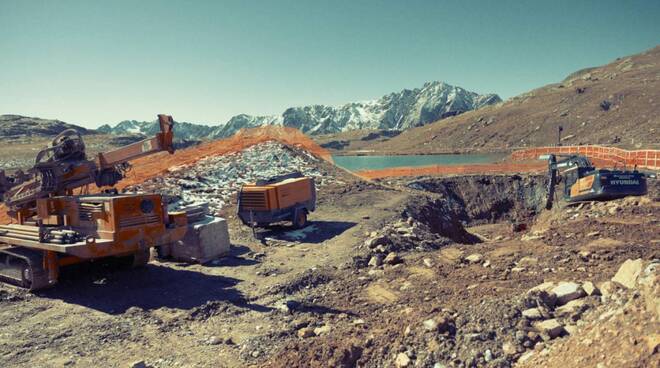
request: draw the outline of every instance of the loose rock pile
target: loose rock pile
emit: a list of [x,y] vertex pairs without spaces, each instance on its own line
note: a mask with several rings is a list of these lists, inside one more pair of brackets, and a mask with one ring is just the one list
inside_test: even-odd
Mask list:
[[299,171],[304,175],[314,177],[318,188],[336,180],[332,176],[321,168],[321,160],[306,151],[290,147],[274,141],[269,141],[248,148],[242,151],[223,155],[204,158],[193,165],[183,166],[170,168],[168,174],[148,180],[144,184],[128,187],[125,191],[132,192],[145,191],[166,194],[170,199],[170,209],[173,210],[207,201],[212,212],[216,213],[228,205],[243,184],[249,183],[279,175]]
[[[547,355],[550,347],[549,342],[557,337],[576,334],[588,324],[593,331],[593,325],[606,320],[613,315],[624,313],[625,306],[641,295],[646,299],[650,310],[660,317],[660,305],[658,296],[660,289],[660,261],[645,262],[641,259],[629,260],[623,263],[612,279],[598,284],[588,281],[582,283],[568,282],[553,283],[547,282],[530,289],[525,296],[523,303],[525,308],[522,312],[523,319],[519,323],[515,341],[506,342],[502,348],[505,353],[524,362],[535,356]],[[594,312],[586,316],[588,310]],[[657,346],[652,347],[653,351],[657,350]]]
[[415,250],[426,251],[439,248],[445,245],[452,243],[452,240],[433,233],[431,231],[427,225],[416,221],[412,217],[405,220],[400,220],[394,223],[384,226],[382,230],[368,233],[368,239],[361,245],[357,247],[361,255],[357,257],[355,262],[358,267],[362,267],[366,266],[377,267],[401,263],[401,259],[396,252],[411,250]]

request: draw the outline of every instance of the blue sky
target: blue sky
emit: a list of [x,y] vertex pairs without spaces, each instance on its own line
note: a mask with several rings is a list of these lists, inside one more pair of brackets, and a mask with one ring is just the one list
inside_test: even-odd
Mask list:
[[0,0],[0,112],[59,119],[89,127],[128,119],[151,120],[158,113],[170,113],[179,121],[222,123],[237,114],[280,114],[286,107],[313,104],[337,105],[351,101],[370,99],[405,88],[415,88],[430,80],[440,80],[482,93],[493,92],[507,98],[548,83],[557,82],[576,69],[608,63],[618,57],[640,52],[660,43],[660,1],[358,1],[218,1],[38,1]]

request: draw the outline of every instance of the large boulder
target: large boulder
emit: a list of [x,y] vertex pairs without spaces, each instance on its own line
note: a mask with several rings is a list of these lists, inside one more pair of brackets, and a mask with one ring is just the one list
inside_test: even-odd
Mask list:
[[619,269],[615,275],[611,280],[620,284],[629,289],[636,288],[637,280],[640,275],[642,271],[643,265],[642,259],[636,259],[634,260],[628,259],[621,265]]

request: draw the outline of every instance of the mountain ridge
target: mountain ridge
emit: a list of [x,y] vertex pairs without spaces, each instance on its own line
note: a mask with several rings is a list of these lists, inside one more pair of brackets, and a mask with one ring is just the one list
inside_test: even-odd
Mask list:
[[[426,82],[421,88],[407,89],[385,95],[378,99],[358,102],[350,102],[339,106],[311,105],[287,108],[281,115],[254,116],[247,114],[238,114],[222,125],[214,126],[183,122],[177,126],[177,139],[216,139],[231,136],[241,129],[269,125],[286,126],[296,128],[309,135],[328,134],[358,129],[403,130],[486,106],[501,102],[500,96],[493,94],[479,94],[442,82]],[[158,130],[156,121],[146,121],[124,120],[113,127],[107,124],[98,128],[99,132],[111,134],[139,134],[148,135]]]

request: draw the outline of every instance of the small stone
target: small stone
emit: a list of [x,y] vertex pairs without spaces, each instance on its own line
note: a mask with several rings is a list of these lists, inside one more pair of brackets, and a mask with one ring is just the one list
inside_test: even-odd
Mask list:
[[582,287],[585,292],[588,296],[596,295],[600,295],[600,291],[591,281],[587,281],[582,284]]
[[487,349],[484,353],[484,360],[487,362],[489,362],[493,360],[493,355],[491,350],[489,349]]
[[617,272],[611,281],[616,282],[620,284],[629,289],[635,288],[639,275],[641,274],[643,263],[642,259],[638,259],[634,260],[628,259],[622,264]]
[[388,244],[389,240],[386,236],[382,235],[380,236],[376,236],[371,238],[366,241],[365,240],[365,245],[369,248],[374,248],[379,245],[383,245]]
[[216,336],[212,336],[207,340],[207,344],[210,345],[218,345],[222,343],[223,341],[222,339]]
[[512,273],[518,273],[523,272],[527,269],[524,267],[514,267],[510,269]]
[[537,308],[529,308],[531,309],[527,309],[522,312],[523,317],[524,317],[530,320],[536,320],[541,319],[543,318],[541,313],[539,309]]
[[372,256],[368,263],[368,266],[375,267],[381,266],[383,263],[383,257],[381,254],[377,254],[373,256]]
[[396,358],[395,361],[395,365],[398,367],[407,367],[410,365],[411,361],[407,354],[405,353],[399,353]]
[[304,327],[306,328],[301,328],[297,333],[298,337],[303,338],[307,338],[315,336],[315,333],[313,329],[308,327]]
[[503,353],[507,356],[512,356],[516,354],[517,354],[517,350],[514,344],[507,342],[502,345],[502,349]]
[[576,299],[566,303],[566,304],[555,309],[555,317],[571,317],[575,319],[575,317],[579,317],[588,307],[584,299]]
[[539,322],[534,324],[534,328],[542,335],[550,339],[553,339],[561,335],[564,330],[563,326],[559,322],[557,319],[551,319]]
[[580,259],[585,262],[588,261],[592,254],[591,252],[587,251],[580,251],[578,254]]
[[326,324],[327,325],[321,326],[323,327],[318,327],[313,330],[314,334],[318,336],[325,334],[331,331],[331,326]]
[[146,368],[148,367],[145,361],[143,360],[138,361],[134,362],[129,365],[130,368]]
[[538,264],[538,258],[532,257],[522,257],[517,263],[518,266],[522,267],[526,267],[533,266]]
[[424,261],[423,262],[425,266],[430,268],[433,267],[433,263],[431,259],[430,258],[426,258],[422,260]]
[[401,258],[394,252],[392,252],[388,254],[383,261],[383,263],[391,265],[397,264],[402,262]]
[[553,292],[549,291],[554,285],[553,283],[545,283],[531,289],[526,293],[525,300],[525,305],[528,307],[536,307],[541,306],[549,308],[553,308],[557,301],[557,296]]
[[595,237],[600,235],[600,232],[598,231],[594,231],[589,233],[585,236],[590,237]]
[[556,295],[557,299],[557,305],[562,305],[572,300],[580,298],[586,295],[581,285],[573,282],[563,282],[551,290]]
[[437,331],[438,327],[438,323],[433,319],[427,319],[429,320],[425,320],[423,323],[424,328],[428,331]]
[[483,255],[482,255],[478,253],[473,253],[475,254],[471,254],[468,256],[464,259],[470,263],[481,263],[483,259]]
[[488,260],[487,260],[481,265],[486,268],[487,268],[491,266],[491,262]]

